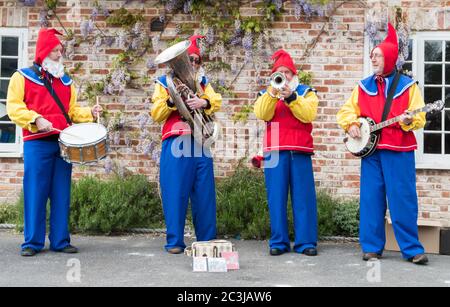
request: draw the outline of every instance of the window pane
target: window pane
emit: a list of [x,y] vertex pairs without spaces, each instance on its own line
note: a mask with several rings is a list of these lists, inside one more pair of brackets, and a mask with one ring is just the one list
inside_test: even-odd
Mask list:
[[0,121],[10,121],[9,117],[7,115],[6,107],[6,103],[4,102],[0,102]]
[[13,124],[0,124],[0,143],[15,143],[16,131],[15,132],[16,126]]
[[446,65],[445,70],[445,83],[450,85],[450,65]]
[[442,116],[443,115],[439,114],[434,117],[432,117],[432,120],[428,121],[427,122],[424,129],[426,130],[433,131],[441,131],[442,129]]
[[7,93],[8,88],[9,80],[0,80],[0,99],[6,99]]
[[424,134],[424,153],[429,154],[441,154],[442,152],[442,135],[440,134]]
[[426,64],[425,67],[425,84],[442,84],[442,65],[438,64]]
[[425,44],[425,61],[441,62],[442,60],[442,42],[440,41],[426,41]]
[[446,61],[449,62],[450,62],[450,41],[447,41],[446,44]]
[[2,46],[1,55],[6,56],[18,56],[18,37],[2,37]]
[[16,59],[2,59],[1,62],[1,77],[7,77],[7,78],[11,77],[13,73],[17,70],[18,66],[18,60]]
[[450,134],[446,134],[445,137],[445,154],[450,154]]
[[445,129],[446,131],[450,131],[450,110],[446,110],[448,111],[445,111]]
[[445,91],[445,106],[446,108],[450,108],[450,88],[446,88]]
[[412,63],[405,63],[402,67],[404,71],[412,72]]
[[[425,87],[424,92],[424,99],[426,103],[431,103],[437,100],[442,100],[442,88],[440,87]],[[448,88],[449,90],[449,95],[450,93],[450,88]]]
[[412,61],[413,44],[413,40],[411,38],[409,41],[408,50],[409,50],[408,55],[408,59],[407,57],[406,61]]

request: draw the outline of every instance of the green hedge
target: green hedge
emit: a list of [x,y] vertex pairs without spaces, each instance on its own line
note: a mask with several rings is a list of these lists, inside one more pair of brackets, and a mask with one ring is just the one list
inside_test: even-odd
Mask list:
[[118,177],[108,180],[99,179],[95,177],[86,177],[74,183],[72,190],[72,198],[70,222],[71,229],[76,232],[99,233],[104,233],[109,234],[115,232],[122,232],[131,228],[152,227],[161,227],[161,222],[163,219],[162,209],[157,187],[156,183],[151,183],[143,176],[137,175],[124,178]]
[[[229,235],[239,237],[246,239],[268,239],[270,236],[270,224],[269,213],[266,195],[264,176],[263,171],[239,167],[233,176],[227,178],[219,181],[217,185],[217,203],[218,235]],[[324,191],[319,191],[317,195],[318,217],[318,224],[319,236],[357,236],[359,231],[359,205],[357,201],[345,201],[333,197]],[[291,239],[293,237],[292,205],[289,199],[288,208],[288,219]]]
[[[81,179],[73,184],[70,224],[72,232],[106,234],[121,232],[134,228],[164,228],[164,219],[157,184],[148,182],[145,176],[138,175],[124,177],[116,177],[107,180],[89,176]],[[239,167],[233,176],[217,181],[217,224],[219,236],[229,236],[246,239],[268,239],[270,235],[270,225],[263,171]],[[359,229],[359,206],[357,201],[344,201],[322,191],[317,193],[319,236],[357,236]],[[0,209],[0,223],[16,223],[21,231],[23,227],[23,197],[16,206],[2,206],[8,209]],[[292,215],[292,209],[289,201],[288,209],[291,237],[293,236]],[[192,225],[190,213],[186,224]]]
[[0,204],[0,224],[13,224],[17,221],[19,214],[19,212],[15,206],[6,204]]

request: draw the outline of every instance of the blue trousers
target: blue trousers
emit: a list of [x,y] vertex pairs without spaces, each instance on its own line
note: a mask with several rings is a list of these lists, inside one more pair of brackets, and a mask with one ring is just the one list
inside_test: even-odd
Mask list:
[[189,201],[191,202],[193,223],[195,228],[197,241],[208,241],[216,238],[216,200],[213,161],[203,149],[194,141],[193,136],[187,136],[173,137],[165,140],[162,145],[161,161],[160,166],[160,181],[164,214],[167,230],[167,241],[166,250],[176,247],[185,248],[184,237],[185,222]]
[[418,217],[418,202],[416,190],[416,177],[414,152],[398,152],[387,150],[377,150],[373,155],[362,159],[361,172],[361,187],[360,200],[361,204],[360,233],[360,241],[364,253],[375,253],[382,254],[384,250],[386,241],[385,230],[385,217],[388,204],[392,220],[394,233],[404,258],[408,259],[424,252],[424,248],[419,241],[417,221]]
[[[290,190],[293,209],[293,215],[295,238],[294,251],[300,253],[309,248],[314,248],[317,246],[318,232],[318,225],[317,208],[315,187],[311,156],[293,151],[279,151],[279,162],[274,168],[265,168],[265,176],[271,226],[271,231],[270,248],[275,248],[287,251],[291,250],[288,227],[287,207],[289,190]],[[271,159],[270,154],[265,154],[265,160]]]
[[60,158],[59,142],[35,140],[24,142],[24,180],[23,184],[24,198],[24,236],[25,240],[21,249],[30,248],[40,252],[45,246],[46,224],[46,208],[49,198],[51,207],[50,220],[50,231],[49,235],[50,245],[50,249],[56,251],[61,250],[70,244],[70,236],[68,228],[70,205],[70,198],[72,166]]

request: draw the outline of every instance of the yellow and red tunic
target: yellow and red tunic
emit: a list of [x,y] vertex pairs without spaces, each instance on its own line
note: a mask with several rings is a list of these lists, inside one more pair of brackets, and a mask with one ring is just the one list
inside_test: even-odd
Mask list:
[[[353,91],[351,96],[338,113],[337,116],[338,123],[346,132],[352,124],[357,124],[358,117],[369,117],[373,119],[378,123],[381,121],[384,108],[390,85],[393,84],[394,74],[384,78],[373,76],[360,81]],[[413,117],[413,121],[410,125],[406,125],[400,122],[387,127],[382,130],[380,140],[377,148],[403,152],[417,150],[417,144],[415,134],[411,131],[423,128],[425,124],[425,113],[419,113]],[[393,100],[391,109],[387,119],[401,115],[406,110],[415,110],[424,106],[424,101],[421,95],[420,90],[415,81],[405,75],[401,75]]]
[[[38,75],[31,68],[25,68],[19,70],[13,74],[9,84],[7,98],[7,109],[8,115],[12,121],[23,129],[23,137],[24,141],[33,140],[59,134],[57,131],[45,132],[39,132],[35,122],[38,117],[42,117],[51,122],[56,129],[63,130],[69,126],[61,110],[42,82]],[[66,111],[73,122],[76,123],[93,122],[93,118],[89,107],[84,108],[77,105],[77,99],[76,90],[71,79],[66,75],[61,78],[51,78],[52,82],[52,87],[60,99]]]
[[[265,91],[260,92],[254,108],[255,113],[257,118],[266,121],[267,127],[264,142],[264,152],[288,150],[297,151],[308,153],[313,153],[314,149],[312,134],[312,121],[316,118],[318,105],[318,98],[313,89],[305,85],[299,85],[294,94],[293,100],[280,100],[271,96]],[[279,138],[274,136],[278,132]],[[279,129],[277,132],[274,129]]]

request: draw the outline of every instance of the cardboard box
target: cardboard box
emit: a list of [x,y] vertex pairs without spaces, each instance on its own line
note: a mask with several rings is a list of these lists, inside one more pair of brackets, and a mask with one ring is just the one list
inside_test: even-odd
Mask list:
[[[431,254],[440,254],[440,237],[441,223],[437,221],[420,220],[418,221],[419,231],[419,238],[425,249],[426,253]],[[386,250],[391,251],[400,251],[400,249],[397,242],[393,231],[392,222],[390,218],[386,218]]]

